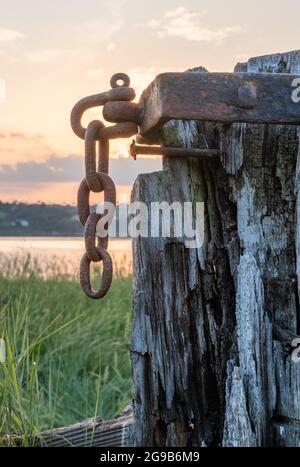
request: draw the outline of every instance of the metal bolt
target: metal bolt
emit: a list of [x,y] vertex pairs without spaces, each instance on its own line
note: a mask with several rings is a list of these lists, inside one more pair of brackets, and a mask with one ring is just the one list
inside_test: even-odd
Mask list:
[[153,146],[148,146],[136,145],[135,139],[130,146],[129,151],[131,157],[135,160],[137,159],[137,155],[156,155],[168,157],[192,157],[201,159],[206,160],[212,160],[216,158],[220,157],[220,151],[215,149],[203,149],[183,148],[175,147]]
[[250,109],[256,106],[257,102],[257,95],[256,88],[250,83],[251,84],[246,84],[240,87],[238,91],[238,96],[240,100],[240,107],[247,109]]

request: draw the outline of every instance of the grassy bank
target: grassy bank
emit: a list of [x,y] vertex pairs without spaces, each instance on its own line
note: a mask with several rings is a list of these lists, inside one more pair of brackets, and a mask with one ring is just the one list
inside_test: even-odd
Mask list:
[[100,416],[105,419],[112,417],[131,400],[130,364],[129,355],[131,295],[131,278],[120,272],[115,276],[111,290],[103,301],[93,301],[85,297],[77,281],[72,278],[61,275],[54,275],[46,280],[41,278],[32,270],[23,268],[14,278],[4,274],[2,266],[0,276],[0,336],[6,340],[7,359],[6,364],[0,364],[0,438],[8,434],[25,435],[25,445],[30,436],[43,430],[75,423],[89,417]]

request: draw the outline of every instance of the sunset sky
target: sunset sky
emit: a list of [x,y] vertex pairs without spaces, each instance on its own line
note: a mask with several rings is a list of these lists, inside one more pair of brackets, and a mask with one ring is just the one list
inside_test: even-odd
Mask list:
[[[188,68],[201,65],[212,71],[232,71],[235,64],[254,56],[297,49],[299,45],[300,0],[253,0],[249,2],[205,0],[165,0],[146,2],[134,0],[14,0],[0,1],[0,200],[17,200],[75,203],[77,185],[83,175],[83,142],[72,133],[69,123],[69,114],[74,103],[83,96],[108,90],[112,73],[123,71],[130,75],[133,87],[140,93],[158,73],[169,71],[183,71]],[[123,202],[138,172],[157,170],[160,166],[159,160],[141,160],[136,163],[126,158],[128,141],[120,140],[112,145],[111,175],[117,183]],[[89,118],[101,118],[102,114],[98,111],[89,114]]]

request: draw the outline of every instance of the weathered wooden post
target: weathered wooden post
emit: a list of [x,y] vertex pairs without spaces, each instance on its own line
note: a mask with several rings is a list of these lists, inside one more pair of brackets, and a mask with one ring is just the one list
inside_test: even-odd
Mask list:
[[[164,161],[164,170],[155,174],[140,175],[134,185],[133,201],[206,201],[205,246],[200,249],[187,249],[182,243],[166,238],[142,238],[134,240],[134,299],[132,345],[132,362],[135,391],[134,411],[136,446],[300,446],[300,364],[292,362],[292,341],[299,333],[299,273],[300,265],[299,232],[299,178],[297,160],[299,149],[299,135],[297,127],[268,125],[236,124],[226,127],[201,125],[196,122],[170,121],[163,129],[163,144],[170,146],[195,147],[215,147],[217,140],[221,142],[222,158],[215,163],[181,158]],[[247,64],[239,65],[236,71],[300,73],[300,51],[251,59]]]

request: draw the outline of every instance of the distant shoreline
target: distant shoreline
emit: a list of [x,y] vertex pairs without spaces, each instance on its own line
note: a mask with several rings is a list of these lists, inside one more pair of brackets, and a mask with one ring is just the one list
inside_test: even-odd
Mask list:
[[0,234],[0,238],[43,238],[41,237],[50,238],[73,238],[71,237],[78,238],[82,238],[83,236],[84,235],[76,234],[72,235],[68,234],[42,234],[26,234],[28,235],[21,233],[23,234],[11,234],[13,235],[7,234]]
[[[33,238],[33,239],[37,238],[41,238],[56,239],[63,238],[68,239],[66,238],[73,239],[71,238],[78,239],[83,238],[83,235],[73,235],[67,234],[49,235],[50,234],[42,235],[30,235],[32,234],[26,235],[22,234],[18,235],[4,235],[0,234],[0,242],[2,238],[3,239],[9,239],[16,238],[20,239],[25,238]],[[109,237],[109,240],[131,240],[131,237]]]
[[[83,237],[84,232],[84,228],[79,221],[77,209],[75,206],[63,205],[30,204],[14,203],[6,203],[0,202],[0,237],[49,237],[53,238],[62,237]],[[120,213],[117,205],[116,214],[116,219],[118,223],[121,218],[119,217]],[[125,239],[130,237],[116,237]]]

